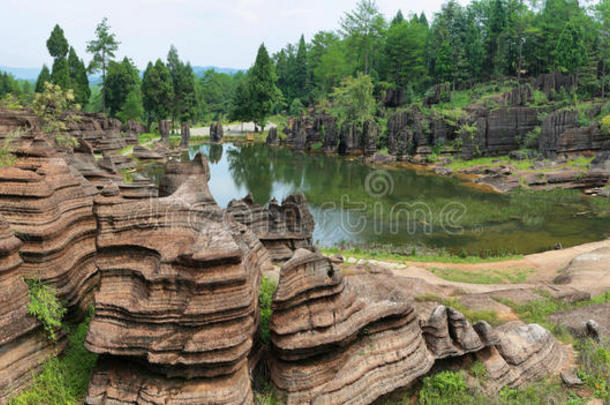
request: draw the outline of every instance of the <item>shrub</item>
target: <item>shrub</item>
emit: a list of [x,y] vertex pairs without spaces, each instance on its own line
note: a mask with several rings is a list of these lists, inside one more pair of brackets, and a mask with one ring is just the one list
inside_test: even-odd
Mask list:
[[67,149],[71,149],[78,144],[77,140],[66,132],[70,124],[77,122],[80,118],[71,112],[80,110],[80,105],[75,103],[75,97],[72,89],[63,91],[60,86],[45,82],[43,93],[36,93],[32,105],[32,111],[41,121],[43,131],[54,136],[58,145]]
[[423,385],[419,395],[418,404],[423,405],[442,405],[465,404],[472,403],[472,398],[465,380],[461,373],[447,371],[423,378]]
[[545,93],[542,92],[538,90],[534,90],[533,95],[533,105],[539,106],[542,105],[548,104],[548,99]]
[[57,298],[55,288],[44,284],[39,280],[26,280],[30,302],[28,309],[29,314],[36,317],[43,325],[44,329],[52,341],[56,341],[55,330],[61,327],[61,321],[66,311]]
[[261,320],[260,325],[260,337],[262,342],[267,346],[270,342],[270,337],[269,322],[272,310],[271,309],[272,297],[277,287],[277,283],[273,281],[264,276],[263,275],[259,293],[259,304]]
[[68,336],[69,346],[61,357],[53,356],[44,363],[41,373],[33,378],[32,386],[9,401],[10,405],[58,404],[67,405],[74,405],[83,403],[84,396],[86,392],[92,372],[97,360],[97,355],[88,352],[83,345],[88,329],[92,313],[87,319],[71,331]]
[[603,339],[598,343],[590,339],[585,339],[578,342],[577,347],[579,354],[579,363],[581,367],[578,371],[578,375],[593,392],[594,396],[605,401],[610,401],[610,341]]
[[610,115],[607,115],[601,119],[600,122],[600,126],[603,134],[607,136],[610,136]]

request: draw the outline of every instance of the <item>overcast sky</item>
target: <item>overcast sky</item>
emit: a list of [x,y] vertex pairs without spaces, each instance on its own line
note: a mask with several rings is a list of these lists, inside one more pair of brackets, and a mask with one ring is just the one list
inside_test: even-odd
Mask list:
[[[51,61],[45,43],[56,22],[62,27],[70,44],[74,46],[79,56],[89,62],[90,55],[85,54],[86,42],[92,39],[96,25],[105,15],[121,43],[117,57],[129,56],[142,69],[148,61],[160,57],[164,59],[171,43],[176,46],[182,59],[190,61],[194,65],[239,68],[247,68],[253,63],[258,46],[264,42],[271,54],[290,42],[296,42],[303,32],[308,39],[318,30],[335,30],[342,15],[356,5],[357,0],[107,0],[0,0],[0,65],[15,67],[38,67]],[[425,11],[429,19],[445,0],[376,0],[380,10],[389,20],[400,8],[404,13]],[[460,0],[463,5],[468,0]]]

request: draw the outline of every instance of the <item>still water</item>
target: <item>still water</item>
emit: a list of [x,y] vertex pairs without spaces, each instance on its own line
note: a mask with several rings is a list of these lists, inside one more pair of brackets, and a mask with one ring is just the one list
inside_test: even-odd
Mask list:
[[[497,253],[510,252],[526,254],[547,250],[560,243],[565,247],[610,237],[610,200],[585,196],[576,191],[519,192],[502,195],[488,192],[471,187],[454,178],[443,177],[407,168],[382,168],[365,164],[357,159],[290,151],[285,149],[268,147],[264,144],[225,144],[192,145],[189,152],[190,158],[200,151],[207,156],[211,171],[210,190],[220,206],[226,207],[230,200],[242,198],[250,191],[256,203],[264,205],[273,197],[280,201],[290,193],[301,192],[306,196],[316,223],[314,239],[320,246],[352,245],[384,247],[405,252],[413,246],[441,248],[453,253],[467,252],[471,254],[486,252]],[[159,167],[148,167],[143,171],[157,180],[160,175]]]

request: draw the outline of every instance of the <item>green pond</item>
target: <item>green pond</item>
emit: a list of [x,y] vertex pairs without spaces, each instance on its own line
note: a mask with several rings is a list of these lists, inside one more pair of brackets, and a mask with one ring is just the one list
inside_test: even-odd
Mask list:
[[[200,151],[207,156],[211,171],[210,190],[220,206],[225,207],[233,199],[239,199],[251,192],[256,203],[265,205],[274,197],[280,201],[289,194],[300,192],[305,194],[316,225],[313,239],[321,246],[356,246],[407,252],[414,246],[444,249],[452,253],[484,254],[531,253],[552,249],[559,243],[564,247],[607,238],[610,234],[610,199],[588,197],[577,191],[558,190],[545,192],[522,191],[505,194],[487,192],[467,185],[455,178],[439,176],[412,169],[379,167],[364,163],[359,159],[299,152],[269,147],[264,144],[194,144],[189,151],[190,158]],[[147,166],[142,172],[158,181],[162,171],[159,167]]]

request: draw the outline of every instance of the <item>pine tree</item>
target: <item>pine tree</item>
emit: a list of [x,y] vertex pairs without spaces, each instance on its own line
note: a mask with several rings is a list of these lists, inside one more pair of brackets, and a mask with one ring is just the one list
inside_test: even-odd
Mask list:
[[120,62],[109,61],[106,82],[106,101],[109,112],[111,116],[116,117],[123,108],[128,96],[131,91],[140,86],[140,80],[138,70],[130,59],[126,57]]
[[68,59],[70,82],[70,86],[74,91],[75,98],[76,102],[82,106],[84,106],[88,103],[91,93],[89,83],[85,66],[82,60],[79,59],[73,47],[70,47]]
[[93,72],[102,71],[102,109],[105,114],[106,110],[106,75],[109,63],[114,57],[120,43],[116,39],[115,34],[110,32],[110,27],[108,24],[107,19],[105,16],[102,21],[96,26],[96,39],[92,40],[87,43],[87,52],[92,53],[93,57],[89,65],[89,71]]
[[69,45],[64,35],[63,31],[59,25],[56,24],[49,38],[46,43],[48,51],[54,59],[52,67],[51,79],[54,84],[59,85],[62,89],[67,90],[70,84],[70,75],[68,63],[66,57],[69,49]]
[[250,69],[248,80],[248,93],[251,100],[251,116],[255,123],[264,129],[267,117],[271,114],[276,100],[280,94],[279,90],[275,84],[276,78],[273,64],[263,43],[259,48],[254,66]]
[[306,101],[310,93],[309,72],[307,49],[303,34],[300,39],[295,61],[295,82],[296,98]]
[[173,85],[169,70],[161,60],[158,58],[154,65],[151,63],[148,64],[143,76],[141,88],[142,88],[142,94],[143,106],[146,113],[147,120],[149,127],[151,122],[164,119],[170,115],[170,111],[174,96],[173,93]]
[[52,82],[52,79],[51,74],[46,64],[44,64],[38,76],[35,86],[35,92],[40,93],[44,91],[44,83],[47,82]]

